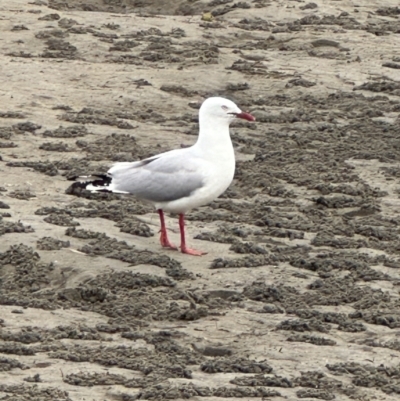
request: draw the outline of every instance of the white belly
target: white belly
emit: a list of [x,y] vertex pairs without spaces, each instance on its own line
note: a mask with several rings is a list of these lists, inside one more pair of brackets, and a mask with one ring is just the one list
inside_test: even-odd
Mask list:
[[155,204],[156,209],[161,209],[167,212],[174,213],[184,213],[191,209],[208,204],[225,192],[233,180],[235,169],[235,161],[234,156],[221,163],[221,159],[218,163],[207,163],[204,168],[203,172],[204,176],[204,185],[189,196],[174,201],[158,203]]

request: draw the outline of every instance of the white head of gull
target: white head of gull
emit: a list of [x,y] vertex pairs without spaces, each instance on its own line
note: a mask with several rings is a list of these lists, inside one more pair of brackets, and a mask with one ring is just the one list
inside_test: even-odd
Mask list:
[[139,198],[153,203],[159,215],[161,224],[161,232],[160,243],[164,247],[176,250],[179,249],[169,241],[164,218],[164,212],[178,213],[181,238],[180,248],[182,253],[200,256],[205,253],[187,247],[185,237],[184,214],[191,209],[207,204],[222,194],[229,186],[233,180],[235,169],[235,157],[229,131],[229,124],[238,117],[252,122],[256,119],[251,114],[241,111],[236,104],[227,99],[219,97],[211,97],[204,101],[199,111],[199,122],[200,130],[197,142],[191,147],[169,151],[140,161],[116,163],[110,169],[107,174],[90,183],[86,183],[86,189],[92,191],[107,191],[131,194]]

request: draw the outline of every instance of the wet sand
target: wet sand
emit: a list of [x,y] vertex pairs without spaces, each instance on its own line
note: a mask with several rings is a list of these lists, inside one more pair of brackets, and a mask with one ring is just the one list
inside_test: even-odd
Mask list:
[[[189,1],[3,0],[0,5],[0,71],[3,78],[0,93],[0,236],[0,399],[27,400],[82,400],[249,399],[397,400],[400,389],[399,205],[400,149],[399,9],[395,1],[320,1],[313,3],[293,1]],[[114,162],[131,161],[195,142],[197,133],[197,110],[203,99],[213,95],[226,96],[257,117],[256,123],[236,122],[231,130],[238,160],[234,183],[220,199],[187,215],[190,245],[209,253],[199,258],[159,248],[158,218],[152,207],[127,196],[76,191],[69,180],[76,175],[103,172]],[[178,241],[177,216],[167,216],[171,239]]]

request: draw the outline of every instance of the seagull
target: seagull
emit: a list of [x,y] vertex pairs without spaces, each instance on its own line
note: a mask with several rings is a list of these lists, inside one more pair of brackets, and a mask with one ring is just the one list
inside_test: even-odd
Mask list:
[[179,215],[180,239],[180,249],[182,253],[191,255],[200,256],[206,253],[188,247],[185,238],[185,213],[190,210],[209,203],[221,195],[229,186],[233,180],[235,169],[235,156],[229,130],[230,123],[237,118],[252,121],[256,120],[252,115],[239,109],[235,103],[222,97],[210,97],[203,102],[199,111],[199,135],[196,143],[190,147],[172,150],[140,161],[115,163],[105,175],[98,175],[94,181],[82,183],[88,191],[95,191],[131,194],[142,200],[150,202],[154,205],[159,215],[161,227],[160,243],[162,247],[177,250],[176,246],[169,241],[164,215],[167,212]]

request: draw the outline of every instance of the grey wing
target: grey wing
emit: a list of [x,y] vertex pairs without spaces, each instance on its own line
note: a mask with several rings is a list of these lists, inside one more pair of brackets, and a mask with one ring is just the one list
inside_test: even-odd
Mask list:
[[185,152],[168,152],[168,154],[159,155],[136,163],[121,163],[121,166],[115,165],[110,171],[112,178],[112,189],[118,191],[131,193],[140,198],[154,202],[164,202],[173,201],[188,196],[203,186],[203,177],[201,173],[201,167],[199,159],[185,157]]

